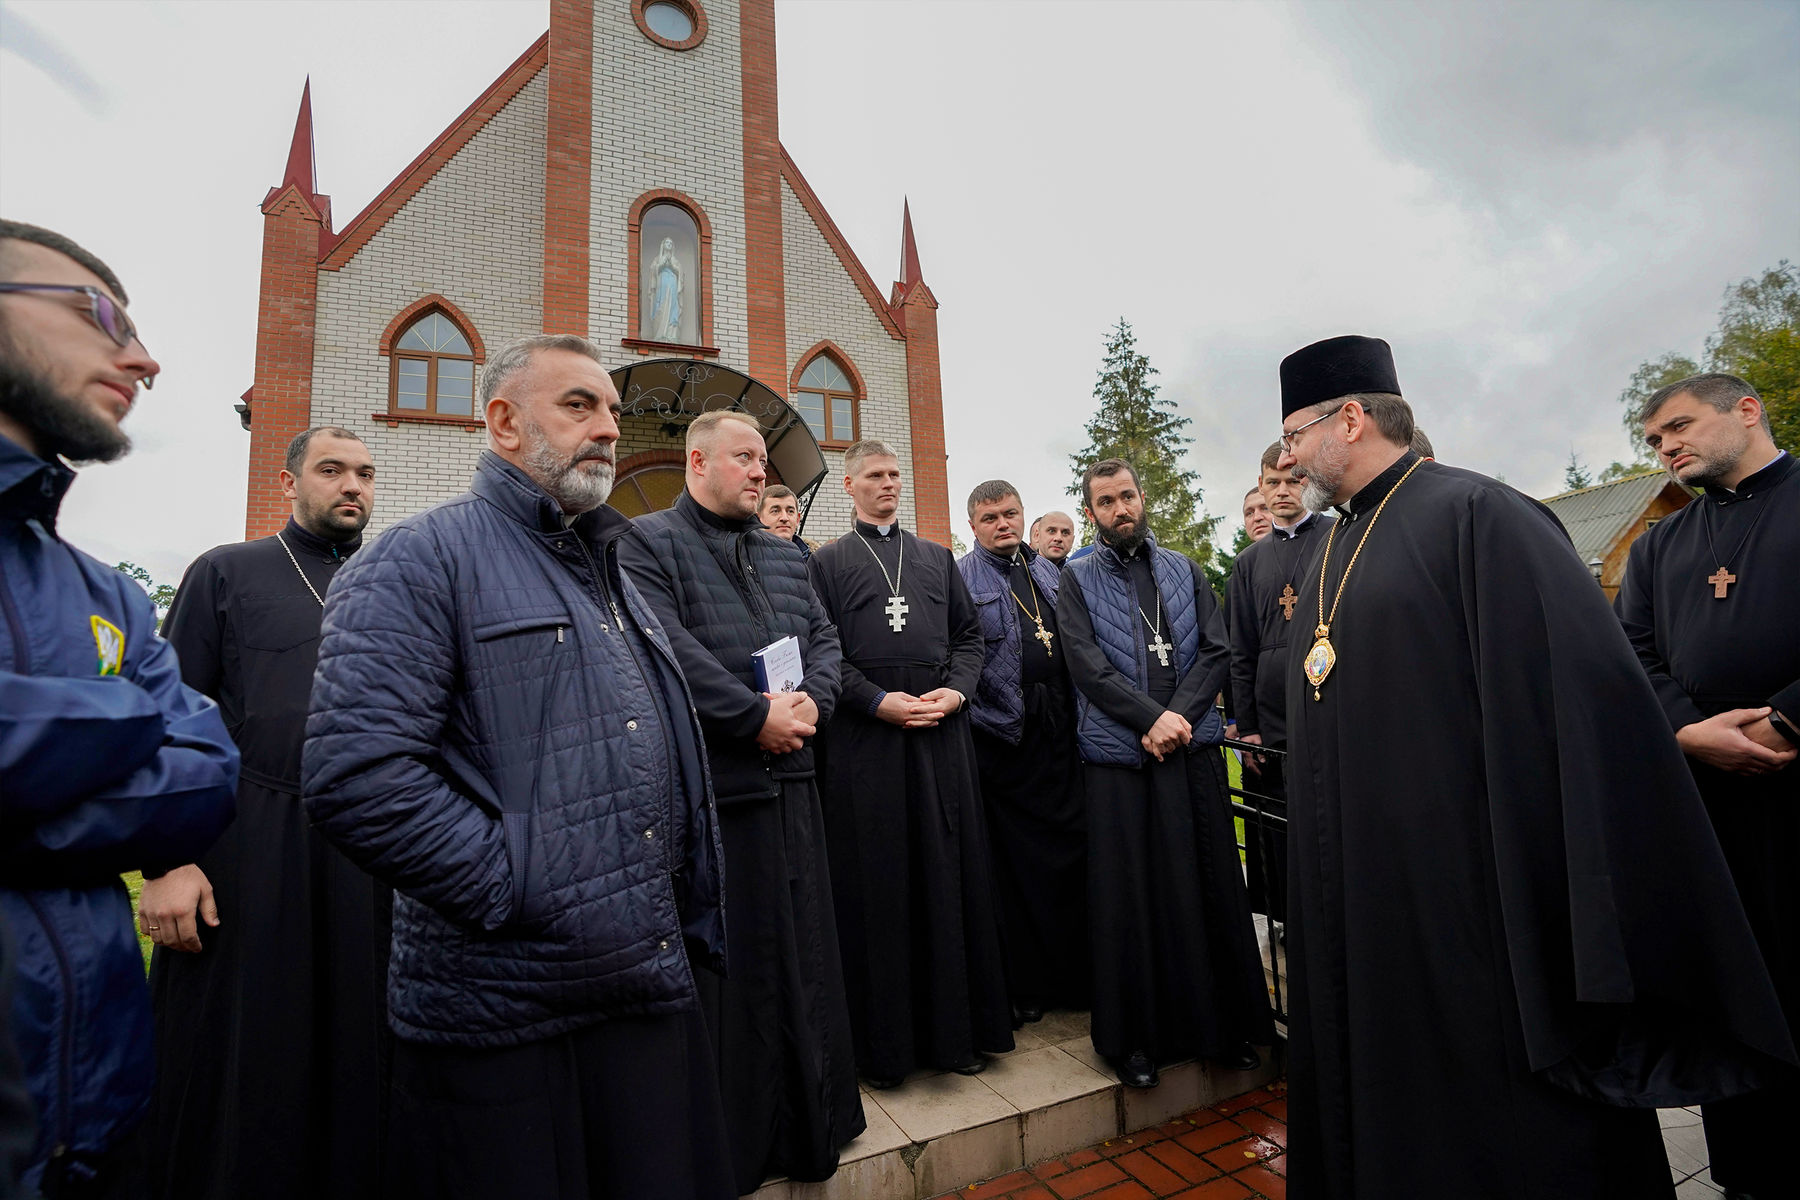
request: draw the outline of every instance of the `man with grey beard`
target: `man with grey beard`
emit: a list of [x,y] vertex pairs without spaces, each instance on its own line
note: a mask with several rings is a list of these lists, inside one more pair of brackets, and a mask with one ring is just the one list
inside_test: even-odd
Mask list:
[[320,831],[395,894],[388,1004],[395,1044],[386,1197],[504,1196],[522,1199],[735,1197],[714,1060],[690,963],[724,969],[722,854],[694,703],[657,616],[620,569],[617,545],[631,523],[604,503],[612,483],[620,401],[593,345],[580,337],[546,334],[509,343],[484,368],[479,392],[490,441],[469,492],[396,524],[340,571],[327,597],[302,773],[307,809]]

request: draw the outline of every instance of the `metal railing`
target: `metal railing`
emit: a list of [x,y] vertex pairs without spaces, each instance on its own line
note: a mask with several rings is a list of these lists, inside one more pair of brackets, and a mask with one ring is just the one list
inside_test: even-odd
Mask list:
[[[1244,765],[1239,786],[1229,785],[1229,760],[1226,778],[1232,814],[1243,820],[1243,835],[1238,844],[1250,885],[1261,881],[1260,895],[1252,888],[1252,906],[1265,917],[1266,953],[1264,960],[1274,1018],[1285,1034],[1288,1016],[1286,999],[1287,959],[1285,944],[1287,895],[1286,844],[1287,821],[1285,797],[1255,790],[1260,776]],[[1253,754],[1262,756],[1266,764],[1285,764],[1286,751],[1227,738],[1221,753],[1229,758],[1233,750],[1246,759]]]

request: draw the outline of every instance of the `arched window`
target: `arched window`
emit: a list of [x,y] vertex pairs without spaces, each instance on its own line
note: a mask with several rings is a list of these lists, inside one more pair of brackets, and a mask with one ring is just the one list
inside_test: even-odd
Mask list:
[[673,507],[685,485],[684,468],[682,463],[652,462],[620,474],[607,503],[627,517],[634,518]]
[[393,341],[390,412],[473,418],[475,352],[466,333],[441,310],[431,309],[414,321]]
[[702,277],[699,227],[692,214],[679,204],[661,201],[645,208],[641,218],[639,251],[640,277],[638,338],[651,342],[697,346],[701,344]]
[[835,358],[821,352],[807,364],[797,380],[795,406],[820,442],[849,443],[857,439],[857,392],[848,374]]

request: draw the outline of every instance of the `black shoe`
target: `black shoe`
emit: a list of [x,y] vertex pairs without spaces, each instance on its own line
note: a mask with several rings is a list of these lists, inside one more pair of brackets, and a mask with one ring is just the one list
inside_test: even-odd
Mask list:
[[865,1076],[863,1081],[873,1090],[890,1090],[900,1086],[904,1081],[904,1077],[886,1078],[881,1078]]
[[985,1071],[989,1061],[986,1055],[977,1052],[973,1060],[965,1065],[953,1068],[954,1073],[966,1076],[972,1076],[977,1075]]
[[1156,1065],[1148,1055],[1142,1052],[1133,1052],[1122,1059],[1110,1058],[1106,1060],[1124,1084],[1129,1087],[1144,1089],[1156,1087],[1160,1081]]
[[1215,1061],[1225,1068],[1235,1071],[1252,1071],[1258,1069],[1263,1062],[1256,1050],[1246,1042],[1237,1048],[1218,1057]]
[[1044,1015],[1044,1010],[1041,1006],[1033,1005],[1019,1005],[1014,1008],[1015,1020],[1019,1025],[1033,1023],[1041,1020]]

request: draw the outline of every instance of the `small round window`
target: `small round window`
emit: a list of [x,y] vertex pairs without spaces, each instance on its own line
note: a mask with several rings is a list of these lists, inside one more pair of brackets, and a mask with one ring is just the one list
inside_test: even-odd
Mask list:
[[654,34],[671,42],[685,42],[694,35],[695,24],[691,14],[684,6],[665,0],[653,0],[644,6],[643,13],[645,23]]

